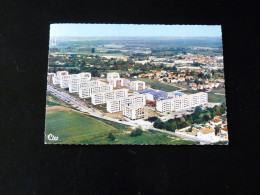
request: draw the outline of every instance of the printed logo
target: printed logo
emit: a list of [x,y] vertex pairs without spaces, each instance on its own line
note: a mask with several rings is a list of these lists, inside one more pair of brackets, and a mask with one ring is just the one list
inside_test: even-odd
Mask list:
[[55,141],[59,140],[58,139],[58,137],[51,134],[50,134],[47,136],[48,140]]

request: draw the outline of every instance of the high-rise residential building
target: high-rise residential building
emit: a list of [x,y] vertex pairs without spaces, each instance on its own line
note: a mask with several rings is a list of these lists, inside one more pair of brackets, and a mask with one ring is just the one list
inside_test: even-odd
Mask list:
[[99,93],[104,92],[111,91],[113,90],[113,86],[108,84],[103,84],[96,86],[92,86],[88,85],[87,87],[81,87],[79,90],[79,97],[82,98],[87,98],[91,97],[91,95],[95,93]]
[[145,82],[141,81],[131,81],[130,85],[130,89],[135,90],[140,90],[138,91],[143,90],[145,89]]
[[119,88],[124,86],[124,79],[122,78],[112,78],[109,80],[109,84],[113,85],[114,88]]
[[177,111],[185,109],[202,105],[208,103],[208,94],[204,92],[199,92],[199,93],[187,95],[182,93],[174,94],[173,98],[171,99],[166,99],[158,100],[156,103],[156,110],[160,112],[164,112]]
[[145,110],[144,106],[139,104],[140,105],[132,104],[128,104],[123,107],[123,116],[132,120],[140,119],[145,117]]
[[71,76],[72,75],[63,75],[65,76],[61,76],[60,79],[60,87],[63,88],[68,88],[69,87],[69,83]]
[[91,100],[92,104],[96,105],[100,104],[104,104],[105,103],[109,100],[116,99],[123,97],[127,97],[128,95],[128,89],[117,89],[119,90],[114,90],[105,92],[97,93],[93,93],[91,96]]
[[130,104],[130,103],[134,105],[139,105],[139,104],[144,106],[146,103],[145,95],[141,94],[137,94],[139,95],[135,95],[121,98],[110,100],[107,101],[107,111],[111,113],[118,112],[123,110],[124,105]]
[[120,78],[120,77],[119,73],[107,73],[107,80],[109,83],[111,79]]

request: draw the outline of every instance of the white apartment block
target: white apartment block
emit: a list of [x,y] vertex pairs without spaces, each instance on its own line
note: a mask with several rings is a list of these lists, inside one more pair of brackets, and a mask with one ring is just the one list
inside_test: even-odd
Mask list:
[[128,79],[124,79],[123,84],[124,87],[130,88],[131,81]]
[[69,87],[69,83],[71,76],[72,75],[63,75],[65,76],[61,76],[60,81],[60,87],[63,88],[68,88]]
[[58,77],[62,76],[69,75],[68,71],[57,71],[57,75]]
[[48,83],[49,82],[53,81],[53,77],[57,75],[54,73],[48,73],[47,78]]
[[81,79],[80,81],[80,75],[78,74],[72,74],[70,78],[69,85],[69,91],[70,93],[74,93],[79,91],[79,87],[81,82],[80,83]]
[[109,80],[109,84],[113,85],[114,88],[119,88],[124,86],[124,80],[126,79],[120,78],[114,78]]
[[135,90],[144,90],[145,88],[145,82],[141,81],[132,81],[130,84],[130,89]]
[[146,102],[145,95],[141,94],[138,95],[130,96],[117,99],[109,100],[107,102],[107,111],[111,113],[122,111],[124,106],[128,104],[138,105],[142,105],[142,106],[146,105]]
[[119,73],[107,73],[107,81],[109,82],[111,79],[120,78],[120,77]]
[[143,105],[134,105],[128,104],[130,105],[125,105],[123,109],[123,116],[132,120],[140,119],[145,117],[145,109]]
[[80,88],[92,87],[99,86],[102,84],[104,84],[99,80],[93,80],[84,82],[83,83],[81,79]]
[[91,97],[91,95],[95,93],[99,93],[104,92],[111,91],[113,90],[113,86],[108,84],[100,84],[102,85],[95,86],[81,87],[79,90],[79,97],[82,98],[87,98]]
[[54,85],[56,84],[60,84],[60,78],[61,80],[60,76],[53,76],[52,81]]
[[185,94],[178,96],[174,96],[172,99],[160,100],[156,102],[156,110],[160,112],[164,112],[177,111],[185,109],[202,105],[208,103],[208,94],[203,92],[199,92],[199,93],[187,95]]
[[117,99],[123,97],[127,97],[128,95],[128,89],[117,89],[119,90],[114,90],[105,92],[97,93],[93,93],[91,96],[91,100],[92,104],[96,105],[100,104],[104,104],[105,103],[109,100]]
[[91,80],[91,73],[87,72],[82,72],[84,73],[79,73],[80,77],[80,79],[81,77],[84,82],[86,80],[89,81]]

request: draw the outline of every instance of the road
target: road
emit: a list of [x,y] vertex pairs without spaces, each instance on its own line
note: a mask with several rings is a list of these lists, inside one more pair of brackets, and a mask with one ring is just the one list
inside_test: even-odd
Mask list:
[[[113,119],[109,117],[105,116],[103,116],[103,113],[98,110],[91,108],[89,108],[85,102],[74,97],[70,95],[65,92],[61,91],[55,87],[50,85],[47,85],[47,91],[52,93],[52,94],[68,104],[69,104],[81,111],[81,112],[86,113],[87,113],[98,118],[99,118],[111,121],[122,124],[130,126],[138,127],[140,125],[136,123],[128,121],[129,122],[124,121],[120,121],[117,119]],[[188,136],[177,134],[173,132],[168,131],[155,128],[152,128],[154,127],[148,129],[152,130],[168,134],[172,135],[186,139],[197,141],[203,144],[210,144],[211,142],[195,138],[192,138]],[[143,128],[147,128],[147,126],[142,126]]]

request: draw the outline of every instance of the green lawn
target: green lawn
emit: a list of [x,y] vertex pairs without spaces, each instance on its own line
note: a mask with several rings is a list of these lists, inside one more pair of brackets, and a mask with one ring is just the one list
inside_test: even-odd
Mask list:
[[[181,139],[181,138],[158,132],[152,131],[144,131],[143,135],[136,137],[132,137],[128,135],[130,131],[129,126],[124,125],[105,120],[101,120],[94,117],[92,117],[73,111],[66,111],[64,112],[59,112],[46,115],[46,143],[61,144],[152,144],[150,145],[159,144],[179,145],[184,144],[198,144],[195,142]],[[59,137],[58,141],[49,141],[47,137],[50,133],[54,135]],[[112,132],[116,139],[113,141],[106,137]]]
[[140,80],[146,82],[146,85],[150,85],[151,87],[152,88],[165,91],[169,92],[178,90],[180,88],[178,88],[174,86],[167,85],[159,82],[159,81],[151,79],[145,78],[131,78],[131,80]]

